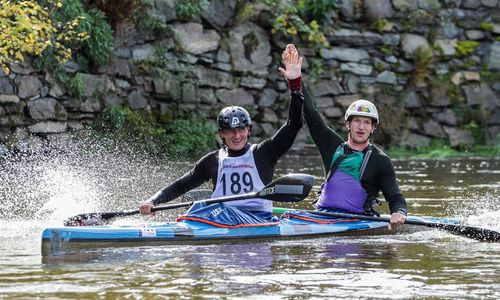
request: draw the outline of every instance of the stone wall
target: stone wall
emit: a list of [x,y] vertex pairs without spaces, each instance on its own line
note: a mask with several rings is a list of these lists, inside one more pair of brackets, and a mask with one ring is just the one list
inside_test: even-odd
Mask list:
[[[332,24],[326,34],[330,47],[313,48],[296,38],[289,38],[273,33],[265,5],[259,7],[260,13],[248,22],[239,22],[236,0],[211,0],[208,10],[196,20],[180,22],[175,15],[172,0],[155,0],[156,12],[172,31],[168,36],[158,39],[152,34],[129,26],[118,31],[115,51],[109,65],[91,73],[85,71],[73,61],[63,64],[64,73],[79,79],[85,86],[83,94],[77,98],[50,73],[34,69],[30,59],[13,67],[10,74],[0,73],[0,153],[11,147],[23,151],[65,136],[69,131],[81,129],[106,107],[117,104],[130,106],[134,110],[145,109],[167,118],[179,110],[208,113],[208,118],[213,120],[220,109],[227,105],[240,105],[249,108],[255,120],[253,137],[271,136],[286,118],[289,95],[286,84],[278,70],[282,50],[287,43],[294,42],[305,59],[304,76],[321,112],[334,128],[342,128],[343,113],[347,105],[359,97],[375,101],[381,114],[381,126],[375,136],[375,142],[387,146],[397,145],[415,147],[429,144],[432,139],[441,139],[453,146],[478,143],[498,143],[500,130],[500,0],[344,0],[331,16]],[[298,139],[298,145],[307,140],[307,130],[303,129]],[[478,46],[467,52],[471,42],[478,42]]]

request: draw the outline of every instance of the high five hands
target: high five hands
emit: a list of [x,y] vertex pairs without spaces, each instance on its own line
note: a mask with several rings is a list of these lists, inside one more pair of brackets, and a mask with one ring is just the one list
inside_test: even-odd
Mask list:
[[282,61],[285,68],[280,67],[279,70],[282,74],[287,80],[292,80],[301,77],[301,69],[303,58],[299,56],[298,52],[296,48],[293,44],[288,44],[282,54]]

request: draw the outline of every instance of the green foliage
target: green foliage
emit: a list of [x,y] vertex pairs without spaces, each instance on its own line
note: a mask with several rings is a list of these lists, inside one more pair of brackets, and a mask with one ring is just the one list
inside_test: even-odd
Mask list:
[[414,81],[415,85],[419,86],[420,84],[424,83],[426,79],[430,78],[430,72],[429,67],[433,64],[434,60],[432,49],[423,46],[419,46],[416,50],[415,55],[415,64]]
[[465,98],[459,86],[452,84],[446,84],[447,88],[447,94],[450,98],[453,104],[455,104],[453,107],[454,109],[457,105],[465,102]]
[[54,18],[60,22],[67,22],[67,20],[76,19],[80,21],[71,25],[78,35],[83,35],[87,38],[83,41],[78,43],[64,43],[69,47],[77,51],[81,51],[86,58],[96,66],[103,66],[107,63],[113,50],[114,42],[113,32],[109,24],[106,20],[103,12],[98,9],[94,8],[87,11],[79,0],[66,0],[63,4],[62,9],[54,14]]
[[429,148],[425,150],[420,155],[431,158],[441,158],[450,157],[456,155],[458,155],[458,152],[454,149],[447,145],[443,145],[442,147],[438,148]]
[[479,127],[475,121],[472,121],[467,124],[461,127],[464,128],[462,129],[473,130],[479,128]]
[[91,139],[103,144],[107,141],[111,141],[111,147],[126,145],[138,152],[153,154],[153,155],[161,153],[160,137],[164,133],[164,129],[158,127],[152,115],[143,110],[132,110],[128,107],[112,106],[104,110],[93,123],[91,129]]
[[240,23],[245,23],[250,21],[255,15],[259,13],[260,12],[256,9],[256,5],[253,3],[251,3],[244,1],[244,3],[240,3],[237,11],[235,19]]
[[81,99],[84,94],[86,87],[84,83],[78,74],[74,75],[76,76],[69,77],[68,81],[66,82],[66,86],[68,90],[69,95],[70,95],[78,99]]
[[462,126],[462,128],[468,130],[474,138],[475,140],[478,144],[484,144],[485,142],[485,138],[486,138],[484,130],[479,126],[477,122],[473,118],[469,123]]
[[163,141],[167,148],[166,150],[169,155],[173,157],[187,158],[200,157],[209,150],[213,149],[216,144],[215,133],[216,132],[215,128],[205,124],[203,117],[198,115],[192,115],[187,119],[178,119],[167,125],[166,130],[167,134],[163,137]]
[[33,61],[33,65],[34,69],[38,70],[42,70],[47,67],[54,63],[54,59],[55,59],[52,52],[52,48],[47,48],[39,55],[35,55]]
[[307,33],[307,41],[316,47],[327,47],[330,45],[329,44],[320,26],[317,22],[316,20],[312,20],[309,25],[309,29]]
[[405,148],[395,147],[390,148],[388,152],[392,158],[398,158],[433,158],[440,159],[454,157],[466,156],[471,155],[471,152],[475,152],[480,153],[485,156],[489,156],[493,154],[478,147],[474,146],[466,152],[454,149],[441,140],[432,140],[428,146],[417,148],[419,149],[409,150]]
[[387,19],[383,18],[379,19],[378,18],[374,25],[376,29],[379,33],[382,33],[386,31],[390,23],[389,23]]
[[455,48],[457,52],[457,56],[462,57],[466,57],[472,54],[480,44],[479,42],[475,41],[465,40],[461,40],[463,41],[458,41]]
[[432,46],[432,48],[434,52],[435,53],[439,56],[444,56],[444,51],[441,45],[437,43],[434,43]]
[[472,108],[465,103],[462,103],[453,104],[452,109],[458,120],[460,120],[460,124],[464,124],[459,128],[469,131],[474,138],[477,144],[485,144],[486,140],[486,136],[485,129],[487,126],[487,122],[491,116],[492,111],[483,107],[478,107]]
[[270,11],[275,15],[271,22],[273,27],[271,31],[274,34],[282,34],[287,37],[297,36],[306,41],[314,47],[328,47],[329,45],[325,35],[318,21],[314,19],[309,22],[309,24],[301,18],[296,7],[294,6],[292,2],[285,0],[271,1],[273,0],[264,0],[264,3],[270,7]]
[[54,12],[53,15],[54,19],[59,22],[65,22],[70,19],[75,18],[81,17],[85,15],[86,11],[81,1],[79,0],[65,0],[60,10]]
[[388,152],[392,158],[419,158],[424,159],[433,158],[440,159],[456,157],[478,156],[487,157],[496,157],[500,155],[500,144],[495,144],[492,146],[488,146],[475,144],[466,148],[461,148],[455,149],[448,145],[443,140],[434,140],[427,146],[413,150],[397,147],[390,148]]
[[327,24],[330,19],[331,14],[332,10],[338,9],[338,1],[334,0],[297,0],[297,7],[298,13],[302,19],[310,22],[314,20],[319,24]]
[[375,70],[380,73],[381,72],[385,70],[385,68],[384,64],[380,61],[376,61],[374,65]]
[[163,20],[160,19],[154,12],[154,4],[153,0],[137,0],[138,2],[134,12],[137,26],[141,31],[146,32],[152,32],[156,38],[160,39],[166,36],[170,33],[170,30]]
[[175,9],[177,17],[182,20],[188,20],[198,16],[204,11],[208,8],[209,2],[208,0],[175,0]]
[[451,147],[440,140],[435,140],[431,142],[429,146],[421,148],[419,154],[421,155],[425,155],[430,158],[441,158],[453,156],[458,154],[456,150]]
[[313,83],[317,82],[325,71],[324,66],[324,62],[320,59],[315,58],[315,59],[312,60],[311,67],[311,72],[309,75],[309,79],[311,83]]
[[500,72],[495,72],[489,69],[487,65],[483,65],[481,69],[480,74],[481,78],[491,83],[500,82]]
[[80,99],[84,94],[86,87],[84,83],[78,74],[72,75],[70,75],[65,72],[60,68],[59,67],[56,71],[55,76],[56,80],[61,83],[65,86],[67,90],[69,95],[78,99]]
[[102,142],[106,140],[111,140],[113,144],[120,145],[126,145],[139,152],[155,155],[166,154],[173,158],[192,159],[196,159],[209,151],[214,149],[216,145],[215,133],[216,129],[205,123],[205,118],[200,115],[192,114],[186,119],[178,119],[164,125],[160,124],[156,119],[153,114],[140,110],[133,110],[128,107],[118,106],[112,106],[104,110],[93,124],[91,138]]
[[46,56],[41,62],[51,59],[58,62],[62,62],[71,58],[72,53],[71,48],[65,45],[85,40],[87,34],[75,32],[74,27],[78,24],[79,18],[69,18],[60,23],[54,20],[52,14],[57,13],[59,9],[64,4],[60,1],[50,0],[43,1],[43,4],[39,4],[40,1],[16,1],[0,0],[0,67],[8,73],[10,71],[8,64],[16,62],[23,62],[25,54],[37,57]]
[[393,54],[393,50],[391,46],[388,44],[384,44],[380,49],[380,50],[385,56],[389,56]]
[[427,23],[434,18],[434,14],[431,12],[427,10],[423,9],[418,9],[408,14],[407,18],[407,22],[408,21],[414,25],[417,24],[425,24]]
[[110,25],[106,21],[104,13],[97,9],[93,9],[88,12],[88,20],[83,28],[87,27],[87,31],[89,34],[89,38],[84,43],[84,52],[89,59],[97,66],[103,66],[107,64],[109,60],[114,47],[114,36]]
[[332,11],[338,9],[338,3],[343,0],[299,0],[295,1],[285,0],[261,0],[257,1],[238,1],[238,10],[235,19],[240,23],[247,22],[264,11],[273,15],[273,18],[268,19],[272,22],[273,29],[273,33],[281,33],[290,36],[300,34],[300,37],[306,40],[313,40],[316,44],[320,44],[324,38],[323,27],[331,25],[332,21],[331,17],[333,16]]
[[492,23],[490,23],[482,21],[481,23],[480,21],[480,25],[479,25],[481,29],[486,30],[484,31],[492,32],[494,28],[494,24]]

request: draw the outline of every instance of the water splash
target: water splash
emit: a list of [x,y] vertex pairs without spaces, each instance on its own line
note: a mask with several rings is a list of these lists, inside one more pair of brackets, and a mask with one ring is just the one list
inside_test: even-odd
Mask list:
[[153,158],[142,153],[138,153],[124,145],[111,148],[105,143],[97,144],[84,141],[65,141],[64,145],[57,146],[55,151],[34,153],[30,155],[11,155],[0,158],[0,194],[3,206],[0,212],[0,221],[35,221],[42,222],[46,225],[61,225],[63,220],[78,213],[113,210],[135,209],[140,202],[148,198],[159,189],[179,176],[187,169],[187,164],[170,162],[163,158]]
[[462,220],[464,224],[472,226],[481,227],[500,231],[500,192],[495,190],[487,192],[468,191],[464,194],[465,199],[464,201],[454,202],[452,206],[450,206],[450,214],[455,215]]

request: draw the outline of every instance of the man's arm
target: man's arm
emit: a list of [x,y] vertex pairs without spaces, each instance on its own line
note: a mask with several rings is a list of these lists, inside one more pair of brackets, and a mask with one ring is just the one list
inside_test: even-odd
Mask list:
[[214,174],[217,175],[217,159],[218,151],[215,151],[208,154],[198,161],[193,168],[171,184],[160,190],[138,207],[142,214],[150,214],[152,206],[171,201],[191,190],[199,186],[205,182],[213,178]]
[[275,166],[279,158],[287,152],[293,144],[296,137],[302,125],[302,107],[303,97],[301,92],[292,92],[289,110],[289,117],[285,124],[271,137],[257,144],[254,154],[255,160],[259,170],[259,174],[264,184],[271,182],[273,175]]
[[[286,69],[280,68],[280,71],[288,81],[293,96],[294,91],[299,89],[303,93],[304,113],[304,117],[312,137],[322,157],[325,171],[325,175],[328,172],[333,154],[336,149],[343,141],[339,135],[328,127],[320,114],[314,107],[312,98],[306,88],[302,86],[301,77],[301,72],[302,58],[300,58],[297,49],[293,44],[288,44],[282,55]],[[293,61],[298,61],[298,64],[294,64]]]
[[303,97],[301,92],[291,93],[291,97],[289,109],[289,115],[286,123],[282,125],[274,135],[260,143],[257,147],[257,149],[262,148],[267,148],[268,155],[270,155],[276,160],[287,152],[293,144],[296,137],[303,124],[302,119],[302,107]]
[[[288,118],[286,122],[272,137],[268,138],[257,145],[254,154],[260,177],[265,184],[269,183],[272,179],[274,172],[274,168],[279,158],[287,152],[293,144],[298,133],[303,124],[302,119],[302,112],[303,96],[301,90],[301,82],[300,73],[303,59],[299,57],[297,52],[292,52],[285,50],[282,55],[283,59],[284,68],[279,67],[279,70],[287,80],[291,95],[289,107]],[[294,46],[288,45],[287,49]]]
[[278,159],[278,158],[287,152],[292,145],[302,125],[302,112],[303,96],[301,90],[301,69],[303,58],[299,57],[298,53],[293,45],[289,43],[282,55],[284,68],[279,67],[279,70],[285,78],[287,80],[291,95],[288,118],[286,123],[271,137],[260,143],[257,147],[258,151],[262,151],[271,157],[271,164],[273,168]]
[[341,136],[327,125],[320,113],[314,106],[312,98],[306,86],[303,87],[304,99],[304,118],[310,134],[320,153],[324,167],[325,175],[329,171],[333,156],[338,146],[344,142]]
[[402,194],[401,195],[400,189],[397,183],[394,167],[390,158],[386,154],[381,154],[378,166],[378,168],[380,171],[381,189],[385,199],[388,201],[391,214],[397,212],[399,212],[406,216],[407,213],[407,206],[406,201]]

